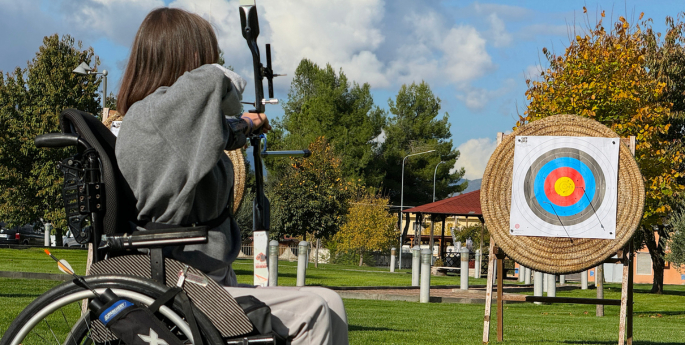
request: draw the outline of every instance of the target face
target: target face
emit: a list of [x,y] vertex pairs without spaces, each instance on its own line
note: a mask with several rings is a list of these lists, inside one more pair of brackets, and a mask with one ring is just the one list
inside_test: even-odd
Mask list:
[[512,198],[510,218],[511,235],[615,239],[619,139],[613,138],[578,137],[555,137],[551,136],[537,137],[516,137],[514,160],[514,168],[512,184]]

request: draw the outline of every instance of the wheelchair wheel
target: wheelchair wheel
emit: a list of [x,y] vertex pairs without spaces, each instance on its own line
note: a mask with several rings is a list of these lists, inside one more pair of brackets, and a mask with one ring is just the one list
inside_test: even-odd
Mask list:
[[[36,299],[17,316],[0,340],[0,345],[57,344],[74,345],[95,344],[91,336],[92,329],[89,312],[82,315],[83,305],[83,300],[94,296],[91,291],[70,281],[50,290]],[[148,305],[170,288],[149,280],[128,276],[103,275],[85,277],[86,282],[99,293],[108,288],[112,289],[117,295],[142,304]],[[169,326],[172,333],[177,334],[182,341],[192,340],[190,329],[182,316],[181,305],[176,303],[170,308],[163,305],[158,312],[163,316],[162,321]],[[194,314],[206,344],[219,344],[223,342],[221,337],[204,314],[195,309]],[[119,339],[103,342],[107,344],[120,344]]]

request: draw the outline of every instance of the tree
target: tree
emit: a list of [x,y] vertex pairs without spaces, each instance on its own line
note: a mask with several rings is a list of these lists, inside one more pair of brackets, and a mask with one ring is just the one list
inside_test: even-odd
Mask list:
[[403,85],[394,100],[389,100],[390,111],[394,116],[388,119],[388,123],[384,128],[386,138],[381,147],[382,158],[376,162],[387,170],[383,186],[389,193],[391,202],[399,205],[401,196],[402,166],[403,158],[409,154],[435,149],[435,153],[421,155],[407,159],[404,174],[404,205],[419,205],[433,201],[433,179],[436,165],[441,161],[446,161],[438,167],[436,179],[436,198],[440,200],[453,193],[463,191],[467,186],[466,182],[458,184],[464,174],[464,168],[458,169],[453,173],[449,173],[459,157],[459,151],[453,148],[447,112],[441,119],[437,119],[441,107],[439,98],[435,97],[427,83],[423,82],[419,84]]
[[669,218],[670,232],[669,236],[670,242],[669,241],[670,252],[666,255],[666,259],[672,263],[679,270],[685,263],[685,201],[681,201],[676,209]]
[[[672,151],[684,152],[683,134],[685,133],[685,39],[683,35],[685,25],[682,21],[685,13],[680,13],[675,21],[672,17],[666,17],[667,32],[662,38],[661,33],[656,33],[648,26],[643,36],[647,44],[646,65],[651,75],[657,80],[665,84],[664,98],[671,103],[671,115],[668,122],[670,126],[665,136],[665,140],[669,142]],[[671,205],[674,210],[669,219],[668,225],[661,225],[657,226],[659,237],[658,242],[649,240],[650,245],[656,244],[661,253],[667,242],[671,251],[665,259],[671,261],[677,266],[685,262],[685,229],[683,225],[683,209],[682,198],[672,197]],[[678,165],[675,170],[682,174],[675,179],[681,185],[685,184],[685,177],[682,173],[685,169],[685,163],[681,160],[673,163]]]
[[39,219],[50,220],[56,227],[58,245],[61,241],[61,228],[66,225],[62,199],[62,173],[56,169],[56,163],[71,154],[69,149],[37,149],[33,141],[37,135],[59,131],[59,113],[66,108],[75,108],[96,114],[101,110],[97,92],[100,81],[94,77],[74,74],[72,70],[82,62],[100,64],[92,48],[82,49],[80,41],[76,47],[74,39],[67,35],[60,39],[57,34],[44,38],[43,45],[25,69],[17,67],[13,73],[0,73],[0,218],[7,221],[11,226],[34,222]]
[[681,174],[677,167],[685,156],[683,150],[667,139],[671,118],[671,103],[666,99],[667,84],[651,74],[647,65],[648,43],[639,24],[632,26],[621,16],[610,31],[606,31],[601,20],[583,35],[576,36],[562,55],[557,56],[543,48],[544,53],[550,65],[541,75],[541,81],[527,81],[528,89],[525,94],[530,102],[517,126],[551,115],[569,113],[592,118],[608,126],[622,137],[634,135],[637,139],[636,159],[645,180],[646,194],[645,209],[638,236],[644,240],[652,258],[654,269],[654,282],[652,291],[658,293],[663,291],[664,250],[662,241],[657,242],[654,233],[656,227],[664,235],[663,221],[671,210],[670,202],[685,188],[679,181]]
[[369,251],[378,251],[387,250],[395,241],[397,237],[394,226],[395,220],[393,216],[388,212],[389,199],[377,193],[373,193],[365,188],[359,188],[356,196],[349,209],[346,219],[339,232],[335,235],[334,239],[338,244],[338,250],[345,251],[352,251],[359,255],[359,266],[363,266],[363,258],[365,253]]
[[[284,115],[282,121],[274,121],[274,131],[269,137],[270,146],[279,149],[302,149],[321,136],[325,136],[333,149],[334,154],[341,158],[341,170],[344,177],[350,180],[361,180],[363,184],[378,185],[382,179],[383,174],[381,169],[371,170],[369,164],[376,156],[377,142],[373,140],[380,135],[385,119],[385,112],[373,104],[369,84],[360,85],[354,82],[350,83],[342,70],[337,74],[329,64],[324,69],[304,58],[295,71],[287,101],[283,103]],[[281,172],[286,165],[280,161],[268,162],[270,172]]]
[[336,157],[331,148],[324,137],[319,137],[309,145],[311,156],[307,158],[290,158],[290,164],[285,170],[281,178],[275,181],[269,191],[269,197],[271,201],[272,230],[280,235],[289,234],[299,236],[305,236],[310,235],[316,238],[329,238],[337,232],[347,211],[349,198],[353,187],[352,183],[343,179],[341,159]]

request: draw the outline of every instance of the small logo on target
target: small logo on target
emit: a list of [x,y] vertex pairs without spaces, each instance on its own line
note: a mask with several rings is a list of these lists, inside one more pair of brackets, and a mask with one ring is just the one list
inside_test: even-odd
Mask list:
[[520,228],[520,225],[519,224],[515,224],[515,228],[518,229]]

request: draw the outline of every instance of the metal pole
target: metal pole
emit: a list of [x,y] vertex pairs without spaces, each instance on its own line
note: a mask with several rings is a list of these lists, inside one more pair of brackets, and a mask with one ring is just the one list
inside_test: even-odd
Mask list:
[[474,275],[473,277],[476,278],[480,278],[481,258],[481,254],[480,249],[477,249],[475,255]]
[[305,286],[305,280],[307,264],[307,259],[308,241],[300,241],[298,247],[298,256],[297,275],[296,286]]
[[588,271],[586,270],[581,272],[580,271],[581,279],[581,289],[583,290],[587,290],[588,288]]
[[469,270],[468,266],[469,260],[469,251],[467,247],[462,247],[460,251],[461,266],[460,267],[460,290],[468,290],[469,286],[469,282],[468,280],[469,276],[468,271]]
[[527,267],[525,267],[524,276],[524,284],[531,284],[531,269]]
[[[534,296],[540,296],[540,298],[543,294],[543,274],[542,272],[534,271]],[[533,302],[536,304],[542,304],[542,302]]]
[[419,286],[420,272],[419,273],[420,267],[420,246],[417,245],[412,248],[412,286]]
[[[107,78],[108,72],[107,70],[103,70],[102,74],[103,76],[103,99],[102,104],[103,112],[106,106],[107,90]],[[104,112],[103,114],[103,121],[104,119]]]
[[560,285],[565,285],[565,275],[560,275],[559,277],[559,281]]
[[520,282],[524,282],[526,268],[523,265],[519,264],[518,275],[518,281]]
[[436,165],[434,175],[434,180],[433,197],[433,202],[437,201],[436,200],[435,192],[436,186],[436,179],[437,169],[439,165],[445,163],[443,160]]
[[399,245],[400,251],[399,262],[400,270],[402,266],[402,248],[403,242],[402,244],[403,224],[403,190],[404,182],[403,184],[404,178],[404,166],[407,158],[411,156],[418,155],[426,153],[434,152],[436,150],[432,150],[428,151],[414,154],[409,154],[403,158],[402,167],[401,190],[401,197],[400,220],[400,237],[399,241],[400,241]]
[[392,247],[394,248],[391,248],[390,267],[390,272],[395,272],[396,256],[396,248]]
[[430,288],[431,268],[432,252],[428,249],[422,249],[421,252],[421,267],[420,290],[420,303],[428,303],[430,298]]
[[546,273],[544,273],[543,276],[543,292],[548,292],[548,285],[549,275]]
[[278,286],[278,265],[279,245],[278,241],[274,240],[269,242],[269,259],[268,263],[269,271],[269,275],[268,286]]

